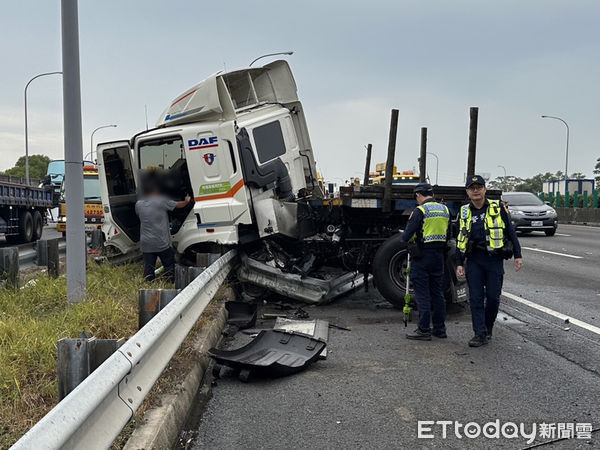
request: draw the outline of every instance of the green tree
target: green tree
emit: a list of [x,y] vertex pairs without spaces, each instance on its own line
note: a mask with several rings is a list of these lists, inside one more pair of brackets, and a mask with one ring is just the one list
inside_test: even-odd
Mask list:
[[593,172],[595,176],[596,185],[600,184],[600,157],[599,157],[596,162],[596,164]]
[[[49,157],[44,155],[29,155],[29,171],[31,180],[42,180],[46,174],[48,165],[51,161]],[[5,171],[6,175],[25,177],[25,156],[21,156],[17,161],[14,167]]]
[[586,175],[582,173],[578,172],[577,172],[570,175],[570,179],[585,179],[586,177]]

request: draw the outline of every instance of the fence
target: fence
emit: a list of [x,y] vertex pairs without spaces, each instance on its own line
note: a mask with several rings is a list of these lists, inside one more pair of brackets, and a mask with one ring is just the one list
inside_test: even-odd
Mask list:
[[577,193],[569,194],[570,193],[561,194],[558,191],[556,194],[550,193],[549,194],[541,193],[539,197],[543,201],[547,201],[552,206],[556,208],[599,208],[599,190],[594,190],[590,193],[584,191],[581,195]]

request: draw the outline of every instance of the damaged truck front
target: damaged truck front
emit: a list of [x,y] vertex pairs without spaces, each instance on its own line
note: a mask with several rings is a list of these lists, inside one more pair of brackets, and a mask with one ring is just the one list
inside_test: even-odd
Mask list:
[[[392,211],[384,213],[381,208],[381,192],[376,189],[363,196],[362,190],[348,192],[339,199],[325,199],[318,181],[314,157],[302,106],[291,70],[285,61],[277,61],[262,67],[217,73],[176,98],[161,116],[155,128],[138,134],[130,140],[100,144],[98,148],[101,189],[105,218],[102,228],[107,246],[117,253],[128,253],[137,249],[139,238],[139,221],[134,211],[140,174],[147,170],[160,172],[165,194],[179,200],[190,194],[195,200],[185,208],[171,212],[171,232],[175,248],[185,261],[195,263],[197,254],[218,253],[232,247],[238,248],[243,259],[237,275],[249,294],[258,294],[262,287],[306,302],[321,303],[362,284],[373,273],[378,288],[386,299],[399,307],[403,302],[405,280],[406,246],[397,237],[414,205],[411,186],[395,186]],[[455,276],[450,244],[446,282],[446,295],[451,302],[466,295]]]

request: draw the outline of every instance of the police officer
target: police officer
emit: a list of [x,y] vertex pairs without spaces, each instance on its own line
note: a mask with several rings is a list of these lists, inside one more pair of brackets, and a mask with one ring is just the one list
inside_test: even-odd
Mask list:
[[407,339],[418,340],[432,340],[432,335],[441,338],[447,338],[445,323],[446,305],[443,290],[444,264],[444,257],[448,235],[449,211],[446,206],[434,200],[432,185],[425,183],[421,183],[416,186],[414,190],[418,206],[412,213],[404,231],[402,239],[406,242],[414,243],[408,247],[411,254],[410,279],[414,288],[419,315],[418,328],[413,332],[406,335]]
[[461,277],[465,275],[465,268],[470,297],[470,303],[474,336],[469,342],[470,347],[479,347],[486,344],[491,340],[493,327],[498,312],[504,272],[503,260],[514,256],[514,266],[516,271],[520,270],[523,264],[520,245],[506,209],[499,200],[487,200],[486,195],[485,181],[479,174],[467,179],[466,190],[471,203],[462,206],[459,215],[459,230],[456,255],[457,275]]

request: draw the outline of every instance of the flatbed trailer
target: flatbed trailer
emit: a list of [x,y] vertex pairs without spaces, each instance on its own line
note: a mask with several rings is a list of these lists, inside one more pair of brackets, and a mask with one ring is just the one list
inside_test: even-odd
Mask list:
[[21,177],[14,177],[0,174],[0,234],[4,234],[8,243],[25,243],[37,240],[42,236],[43,228],[47,220],[47,211],[54,206],[53,199],[53,193],[50,187],[38,187],[31,185],[26,185]]

